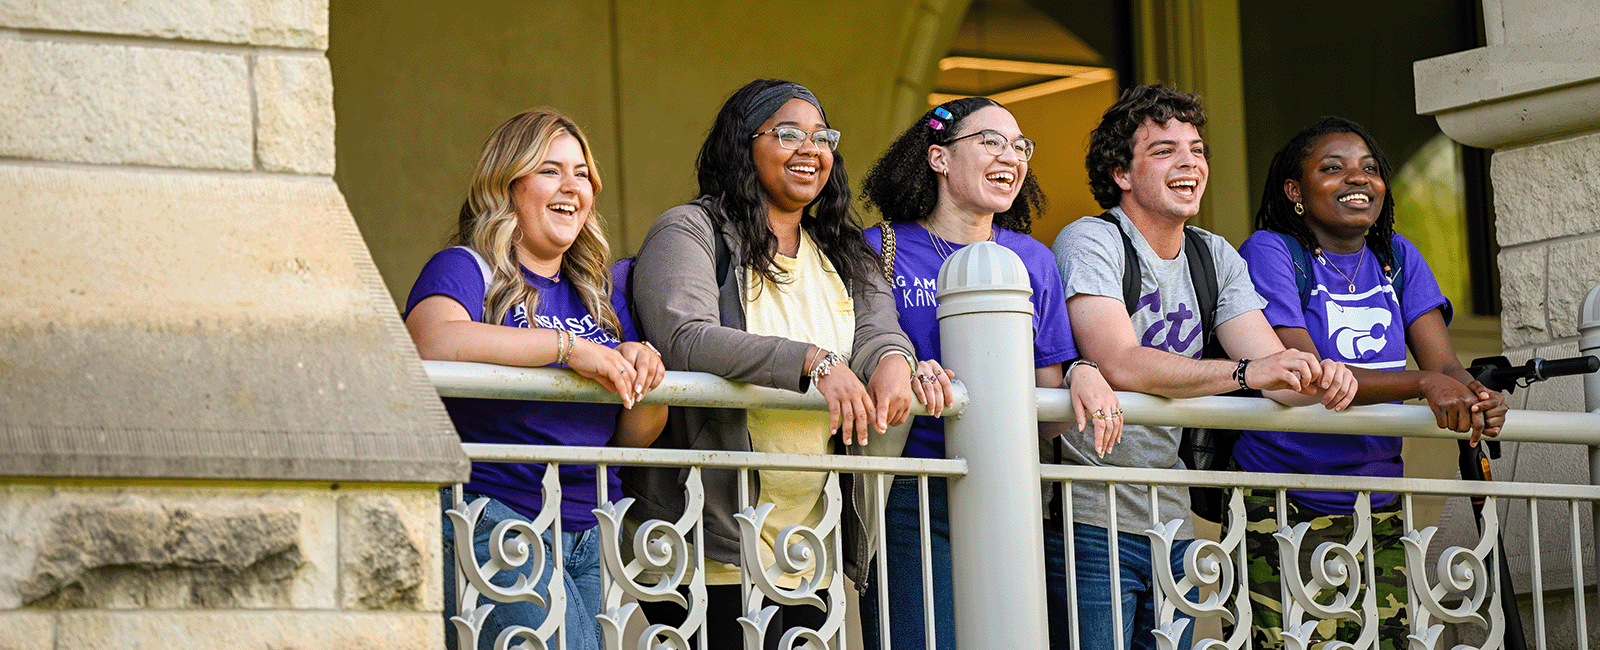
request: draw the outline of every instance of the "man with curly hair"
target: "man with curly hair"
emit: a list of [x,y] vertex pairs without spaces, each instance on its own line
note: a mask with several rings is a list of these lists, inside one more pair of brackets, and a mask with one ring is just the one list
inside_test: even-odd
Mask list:
[[[1176,398],[1211,396],[1248,387],[1286,405],[1319,403],[1341,411],[1355,394],[1356,381],[1342,364],[1284,347],[1261,312],[1266,302],[1255,292],[1243,260],[1226,239],[1185,224],[1198,212],[1208,175],[1208,149],[1200,133],[1207,118],[1197,95],[1151,84],[1126,90],[1092,133],[1087,160],[1091,187],[1105,214],[1078,220],[1064,228],[1052,246],[1063,279],[1069,315],[1081,355],[1097,364],[1112,388]],[[1183,555],[1193,538],[1187,489],[1159,489],[1159,507],[1152,513],[1146,485],[1117,484],[1114,510],[1104,484],[1074,481],[1071,500],[1077,595],[1068,594],[1062,525],[1046,526],[1052,648],[1070,648],[1068,612],[1079,611],[1081,647],[1088,650],[1113,648],[1117,615],[1124,648],[1155,648],[1157,629],[1151,544],[1143,532],[1158,523],[1182,522],[1168,561],[1177,580],[1184,576]],[[1147,468],[1183,468],[1178,455],[1181,427],[1128,425],[1119,444],[1104,455],[1094,453],[1092,442],[1066,434],[1058,448],[1062,462],[1081,465]],[[1214,269],[1215,305],[1205,315],[1190,266]],[[1192,631],[1182,624],[1166,631],[1180,647],[1188,647]],[[1226,358],[1201,358],[1209,337],[1219,343]],[[1111,562],[1109,529],[1116,528],[1117,563]],[[1112,576],[1120,583],[1119,606],[1114,614]]]

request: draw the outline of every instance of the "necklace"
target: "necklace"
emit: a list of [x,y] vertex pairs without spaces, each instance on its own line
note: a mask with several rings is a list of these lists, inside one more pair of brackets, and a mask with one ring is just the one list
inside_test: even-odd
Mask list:
[[[931,221],[924,226],[924,227],[937,254],[939,254],[942,260],[947,260],[955,251],[959,247],[935,233]],[[992,228],[986,241],[992,242],[996,240],[995,232]]]
[[[1349,293],[1354,293],[1356,289],[1355,284],[1351,276],[1346,274],[1334,264],[1325,257],[1321,248],[1317,248],[1316,252],[1319,262],[1333,269],[1342,277],[1347,280]],[[1364,262],[1365,255],[1358,256],[1358,264],[1352,273],[1358,276],[1361,267]],[[1363,247],[1362,251],[1366,250]]]

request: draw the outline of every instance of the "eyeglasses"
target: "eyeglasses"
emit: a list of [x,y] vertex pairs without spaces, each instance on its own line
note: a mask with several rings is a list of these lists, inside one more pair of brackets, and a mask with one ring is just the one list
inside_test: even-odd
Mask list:
[[1032,140],[1020,137],[1015,140],[1009,140],[1002,134],[993,130],[987,129],[949,140],[944,144],[949,145],[965,139],[982,136],[980,141],[988,153],[995,156],[1001,156],[1009,145],[1021,161],[1029,161],[1035,150],[1035,144]]
[[809,138],[818,149],[833,151],[837,148],[841,135],[840,131],[829,129],[821,129],[807,133],[799,128],[791,126],[779,126],[751,135],[752,140],[768,133],[775,133],[781,147],[786,149],[797,150],[801,148],[805,140]]

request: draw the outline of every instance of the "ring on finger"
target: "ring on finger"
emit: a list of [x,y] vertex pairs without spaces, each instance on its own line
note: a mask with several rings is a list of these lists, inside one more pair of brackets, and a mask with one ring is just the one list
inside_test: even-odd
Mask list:
[[1112,417],[1105,414],[1103,409],[1097,409],[1092,413],[1092,417],[1103,420],[1108,419]]

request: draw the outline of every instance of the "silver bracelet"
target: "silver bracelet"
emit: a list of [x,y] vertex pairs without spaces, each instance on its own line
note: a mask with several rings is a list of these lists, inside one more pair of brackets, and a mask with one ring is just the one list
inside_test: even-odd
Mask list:
[[909,354],[903,350],[895,349],[891,349],[881,354],[878,361],[881,364],[883,360],[889,356],[896,355],[903,357],[906,361],[910,369],[910,373],[911,377],[915,378],[917,374],[917,361]]
[[1098,369],[1098,364],[1090,360],[1078,358],[1067,365],[1064,375],[1065,385],[1069,390],[1071,387],[1071,374],[1073,370],[1080,365]]
[[820,378],[828,375],[831,370],[831,367],[845,361],[843,356],[835,352],[830,352],[816,363],[816,365],[808,374],[812,384],[816,384]]

